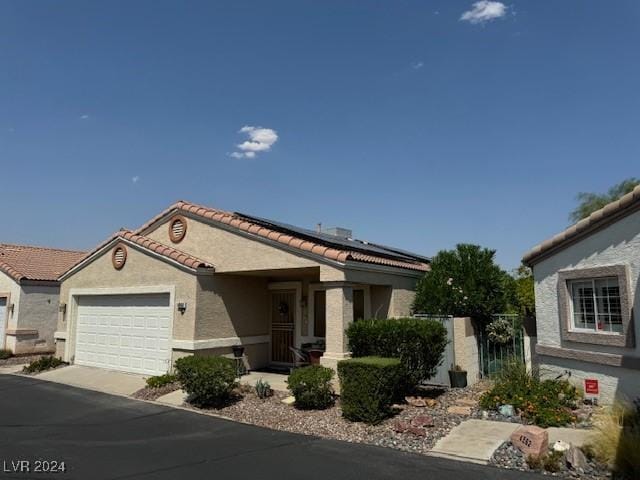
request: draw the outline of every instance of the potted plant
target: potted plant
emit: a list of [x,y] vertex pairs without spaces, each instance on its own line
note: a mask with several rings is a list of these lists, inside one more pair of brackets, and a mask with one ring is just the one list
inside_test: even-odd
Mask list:
[[467,386],[467,371],[463,370],[459,365],[451,366],[449,372],[450,384],[452,388],[463,388]]
[[244,353],[245,347],[241,345],[234,345],[230,348],[232,348],[232,350],[234,357],[239,358],[241,358],[242,357]]

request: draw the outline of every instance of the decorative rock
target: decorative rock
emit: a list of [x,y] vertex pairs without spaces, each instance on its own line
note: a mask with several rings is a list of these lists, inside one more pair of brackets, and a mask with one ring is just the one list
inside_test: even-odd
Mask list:
[[419,397],[415,397],[407,396],[406,398],[405,396],[405,401],[409,404],[415,407],[426,407],[427,404],[424,399],[423,399]]
[[548,432],[540,427],[532,426],[522,426],[514,431],[510,438],[513,445],[523,452],[526,455],[531,455],[535,457],[539,457],[547,453],[548,447]]
[[455,406],[450,406],[447,410],[448,413],[456,415],[462,415],[466,416],[471,415],[471,407],[454,405]]
[[406,431],[416,436],[426,436],[426,430],[423,428],[421,428],[413,426],[408,426],[410,427]]
[[428,407],[433,408],[437,406],[438,405],[438,401],[434,399],[430,398],[428,398],[424,400],[426,404]]
[[398,420],[394,422],[393,427],[394,431],[399,433],[403,433],[407,431],[410,427],[410,425],[407,421]]
[[486,410],[482,410],[481,415],[482,419],[486,419],[485,420],[489,418],[489,412]]
[[515,416],[515,410],[513,406],[514,405],[510,405],[506,404],[508,405],[503,405],[499,406],[498,410],[500,414],[506,417],[511,417]]
[[568,451],[571,447],[571,445],[561,440],[557,440],[554,444],[553,446],[553,450],[559,452],[564,452]]
[[435,425],[434,420],[431,416],[427,415],[418,415],[411,420],[411,425],[415,427],[432,427]]
[[456,400],[456,404],[464,406],[475,407],[478,403],[478,401],[468,398],[463,398]]
[[565,461],[568,467],[573,470],[582,471],[586,470],[588,467],[588,462],[586,457],[582,451],[578,448],[572,445],[565,453]]
[[293,396],[289,396],[281,400],[281,402],[287,405],[293,405],[295,402],[295,397]]

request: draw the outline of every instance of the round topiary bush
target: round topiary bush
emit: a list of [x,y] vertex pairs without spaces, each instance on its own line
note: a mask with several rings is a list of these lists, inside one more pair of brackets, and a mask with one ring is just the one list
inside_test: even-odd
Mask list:
[[322,409],[327,408],[334,403],[333,388],[331,383],[335,372],[329,368],[317,365],[295,369],[289,376],[287,381],[289,389],[295,398],[295,404],[298,408],[307,409]]
[[232,392],[237,385],[235,361],[222,357],[212,357],[190,356],[178,359],[175,363],[176,377],[185,392],[190,395],[190,402],[201,406],[219,406],[229,401]]

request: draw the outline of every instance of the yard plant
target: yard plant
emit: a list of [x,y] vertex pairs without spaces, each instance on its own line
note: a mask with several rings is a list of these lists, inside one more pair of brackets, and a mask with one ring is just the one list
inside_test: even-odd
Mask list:
[[36,373],[55,368],[67,364],[59,358],[54,356],[44,356],[39,359],[35,360],[28,365],[22,368],[24,373]]
[[176,375],[166,373],[162,375],[154,376],[147,378],[146,381],[147,387],[152,388],[161,388],[177,381]]
[[512,405],[520,414],[522,418],[540,427],[563,426],[574,422],[575,418],[572,412],[581,393],[566,380],[550,379],[541,380],[537,374],[530,373],[522,362],[514,359],[504,363],[502,371],[497,377],[493,388],[484,394],[480,400],[480,407],[497,410],[500,405]]
[[325,409],[334,404],[334,394],[332,384],[332,380],[334,376],[334,371],[329,368],[317,365],[310,366],[294,369],[289,376],[287,381],[289,389],[295,398],[295,404],[298,408],[305,409]]
[[364,357],[373,356],[399,359],[403,369],[403,390],[409,390],[421,382],[433,376],[442,361],[444,350],[448,341],[445,327],[437,320],[410,318],[399,319],[379,319],[361,320],[351,323],[346,332],[353,357]]
[[0,349],[0,360],[4,360],[12,357],[13,355],[14,354],[10,351],[12,350],[4,349]]
[[392,413],[391,406],[396,395],[398,384],[403,374],[403,369],[400,360],[396,358],[368,357],[341,360],[338,364],[338,371],[341,389],[341,404],[343,416],[349,420],[375,424],[379,423]]
[[185,392],[190,395],[192,403],[202,406],[221,406],[228,402],[233,391],[237,387],[235,362],[229,358],[206,356],[189,356],[178,359],[175,364],[176,377]]

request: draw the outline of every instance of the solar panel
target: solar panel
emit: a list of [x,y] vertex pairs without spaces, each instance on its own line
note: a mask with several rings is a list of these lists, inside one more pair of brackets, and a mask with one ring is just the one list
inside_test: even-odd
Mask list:
[[426,262],[430,260],[427,257],[406,251],[385,246],[356,239],[347,239],[299,227],[285,223],[254,216],[238,212],[234,212],[234,214],[273,230],[293,232],[297,236],[322,243],[324,245],[333,246],[337,248],[345,248],[356,251],[388,257],[413,261]]

